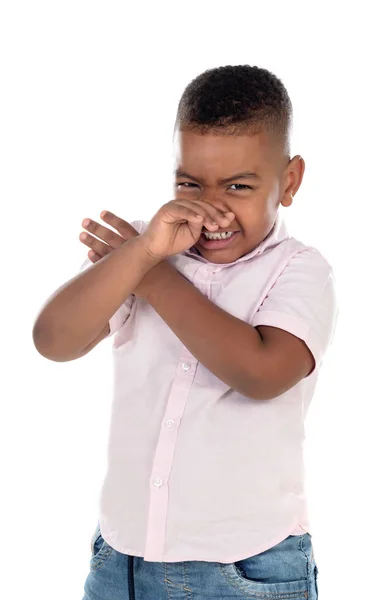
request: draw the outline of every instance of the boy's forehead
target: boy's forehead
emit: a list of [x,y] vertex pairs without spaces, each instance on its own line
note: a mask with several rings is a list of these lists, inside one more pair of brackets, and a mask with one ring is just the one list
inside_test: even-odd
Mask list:
[[229,170],[247,167],[251,169],[257,170],[272,159],[272,150],[270,141],[264,132],[253,135],[216,135],[209,133],[201,134],[190,131],[176,130],[173,142],[175,168],[184,167],[195,169],[206,166],[207,168],[227,165]]

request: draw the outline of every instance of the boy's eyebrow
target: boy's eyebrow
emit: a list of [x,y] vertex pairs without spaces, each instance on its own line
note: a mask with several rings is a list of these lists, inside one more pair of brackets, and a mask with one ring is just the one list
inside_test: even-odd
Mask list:
[[[248,179],[253,178],[259,180],[262,178],[256,173],[252,172],[242,172],[233,175],[231,177],[219,180],[218,181],[219,184],[227,183],[235,179]],[[204,182],[199,179],[195,178],[180,169],[176,169],[174,173],[176,177],[187,177],[191,179],[200,183]]]

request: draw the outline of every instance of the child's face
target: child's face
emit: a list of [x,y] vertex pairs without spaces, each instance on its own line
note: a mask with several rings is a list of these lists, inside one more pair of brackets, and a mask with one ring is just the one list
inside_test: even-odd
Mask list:
[[[235,215],[235,219],[224,231],[239,231],[224,248],[212,249],[204,247],[203,235],[195,246],[199,253],[211,262],[222,264],[232,262],[251,251],[263,241],[274,225],[279,205],[289,206],[292,201],[291,195],[295,193],[300,186],[304,171],[304,160],[298,155],[288,161],[265,133],[239,136],[207,134],[203,135],[186,130],[174,132],[174,193],[176,199],[199,200],[207,202],[223,211],[232,211]],[[260,178],[244,178],[232,176],[242,172],[255,172]],[[233,177],[225,184],[220,180]]]

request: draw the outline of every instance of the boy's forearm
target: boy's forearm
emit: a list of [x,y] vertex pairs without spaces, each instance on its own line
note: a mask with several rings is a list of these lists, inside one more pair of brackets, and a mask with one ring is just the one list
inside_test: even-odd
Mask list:
[[38,351],[45,356],[55,358],[72,355],[82,350],[91,343],[106,325],[110,319],[147,273],[157,264],[146,252],[137,237],[131,239],[83,272],[63,285],[50,297],[41,310],[36,320],[33,330],[34,343]]
[[[159,315],[193,355],[206,367],[223,381],[247,396],[251,394],[251,380],[255,394],[261,394],[258,374],[261,369],[263,354],[263,346],[261,337],[255,328],[228,313],[216,305],[200,292],[196,287],[169,264],[159,264],[160,277],[150,289],[146,299]],[[255,378],[252,382],[252,371],[255,371]]]

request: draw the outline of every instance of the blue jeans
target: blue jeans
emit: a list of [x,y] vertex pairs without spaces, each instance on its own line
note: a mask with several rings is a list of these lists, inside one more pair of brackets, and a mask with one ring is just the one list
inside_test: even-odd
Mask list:
[[135,557],[121,553],[111,547],[102,537],[98,524],[92,539],[92,551],[90,561],[90,571],[85,582],[83,600],[247,600],[292,600],[299,599],[318,600],[317,581],[318,570],[314,557],[310,533],[297,536],[291,535],[273,547],[259,554],[234,563],[191,561],[169,563],[159,562],[145,562],[142,557]]

